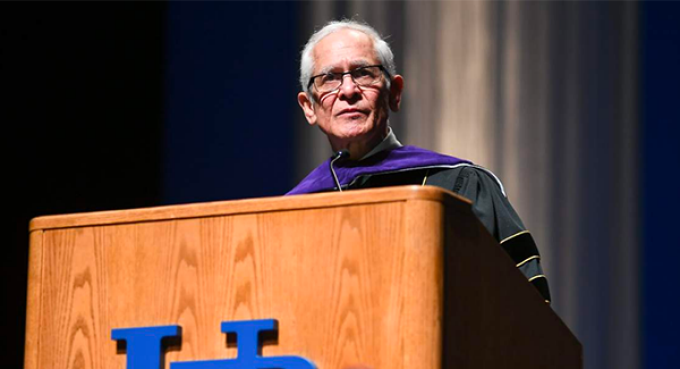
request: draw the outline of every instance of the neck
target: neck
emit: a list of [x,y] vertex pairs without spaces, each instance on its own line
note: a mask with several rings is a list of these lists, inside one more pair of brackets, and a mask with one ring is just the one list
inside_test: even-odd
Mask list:
[[360,141],[349,141],[336,144],[331,143],[332,148],[334,152],[344,149],[348,150],[350,154],[349,159],[352,160],[358,160],[362,158],[383,141],[388,133],[387,128],[385,131],[375,135],[368,140]]

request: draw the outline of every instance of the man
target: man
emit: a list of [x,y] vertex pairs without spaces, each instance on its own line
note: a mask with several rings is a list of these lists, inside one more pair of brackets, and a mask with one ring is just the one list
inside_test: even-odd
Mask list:
[[[411,146],[402,146],[388,125],[389,110],[399,111],[404,83],[403,77],[396,73],[393,54],[389,46],[372,27],[353,21],[343,21],[331,22],[312,36],[303,50],[300,67],[302,92],[298,93],[298,101],[309,124],[318,126],[326,135],[336,156],[314,170],[288,194],[294,194],[411,184],[434,185],[453,191],[473,201],[473,212],[513,259],[518,267],[549,303],[550,297],[547,281],[541,270],[539,253],[531,236],[506,198],[502,184],[490,171],[463,160]],[[347,160],[338,160],[342,156],[348,156]]]

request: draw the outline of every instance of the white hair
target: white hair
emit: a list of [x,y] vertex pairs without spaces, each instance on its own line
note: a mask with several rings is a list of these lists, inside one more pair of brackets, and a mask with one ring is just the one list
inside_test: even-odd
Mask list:
[[[344,19],[339,21],[331,21],[311,36],[304,48],[301,55],[300,72],[300,83],[303,91],[307,93],[313,99],[312,95],[308,89],[308,85],[313,73],[315,67],[314,62],[313,50],[320,40],[334,32],[344,29],[352,29],[363,33],[367,35],[372,39],[375,52],[378,59],[390,76],[396,75],[396,67],[394,61],[394,56],[388,44],[380,35],[376,30],[367,24],[351,20]],[[389,79],[386,84],[389,88]]]

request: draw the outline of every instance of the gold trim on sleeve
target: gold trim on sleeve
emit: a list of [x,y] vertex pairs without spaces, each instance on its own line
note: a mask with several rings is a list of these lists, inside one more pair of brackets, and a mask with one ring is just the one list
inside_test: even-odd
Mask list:
[[527,280],[530,282],[531,282],[536,279],[541,278],[546,278],[547,280],[546,276],[541,274],[542,275],[537,275],[532,277]]
[[519,267],[530,261],[534,259],[540,259],[540,256],[538,255],[534,255],[517,264],[516,267]]
[[531,233],[529,232],[531,231],[525,230],[520,232],[519,232],[504,239],[500,241],[500,245],[501,244],[523,234]]

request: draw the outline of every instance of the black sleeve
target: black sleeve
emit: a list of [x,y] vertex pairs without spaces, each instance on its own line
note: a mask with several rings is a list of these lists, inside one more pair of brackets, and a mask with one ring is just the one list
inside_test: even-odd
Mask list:
[[510,256],[518,268],[538,290],[547,302],[551,300],[547,281],[540,264],[540,255],[533,239],[503,192],[501,183],[492,173],[480,167],[472,166],[462,166],[456,168],[441,170],[429,176],[426,180],[425,184],[438,186],[447,189],[471,200],[473,212],[489,232]]

